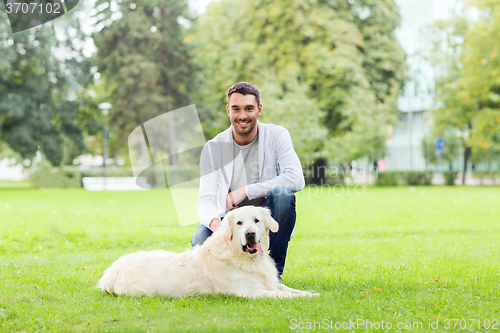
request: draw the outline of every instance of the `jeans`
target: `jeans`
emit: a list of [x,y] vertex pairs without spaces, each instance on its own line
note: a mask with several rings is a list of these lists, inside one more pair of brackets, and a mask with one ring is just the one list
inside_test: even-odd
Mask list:
[[[283,275],[287,250],[291,235],[294,229],[296,220],[296,203],[295,196],[289,188],[282,186],[278,186],[273,188],[269,194],[265,199],[263,206],[269,208],[272,216],[279,223],[279,229],[277,233],[270,232],[270,255],[275,262],[279,275]],[[212,235],[212,231],[203,225],[201,223],[192,236],[191,246],[201,245],[206,239]]]

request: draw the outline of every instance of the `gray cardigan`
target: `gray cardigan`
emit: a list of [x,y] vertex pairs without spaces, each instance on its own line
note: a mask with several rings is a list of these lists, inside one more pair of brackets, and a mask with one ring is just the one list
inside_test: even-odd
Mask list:
[[[305,183],[300,161],[294,150],[289,132],[282,126],[257,122],[259,139],[258,155],[259,165],[259,183],[247,185],[245,189],[247,196],[250,200],[255,198],[267,196],[275,186],[285,186],[294,192],[302,190]],[[199,194],[197,205],[198,214],[202,224],[207,227],[214,218],[222,219],[226,212],[226,197],[229,192],[233,170],[233,162],[234,158],[232,126],[205,144],[201,155],[200,164],[201,172]]]

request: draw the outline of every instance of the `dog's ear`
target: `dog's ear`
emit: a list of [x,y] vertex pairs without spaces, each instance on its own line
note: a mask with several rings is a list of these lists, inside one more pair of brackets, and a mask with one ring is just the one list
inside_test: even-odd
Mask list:
[[233,230],[233,216],[234,214],[232,210],[231,212],[227,213],[221,222],[221,227],[222,237],[227,240],[232,240],[233,233],[232,228]]
[[279,227],[278,223],[273,219],[271,215],[271,211],[267,208],[264,208],[260,207],[261,210],[264,217],[264,221],[266,228],[268,228],[271,232],[275,233],[278,231]]

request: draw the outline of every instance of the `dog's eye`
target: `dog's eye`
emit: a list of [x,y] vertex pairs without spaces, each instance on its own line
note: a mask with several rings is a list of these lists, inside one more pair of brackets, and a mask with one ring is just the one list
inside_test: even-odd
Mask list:
[[242,225],[242,221],[238,221],[237,224],[238,225]]
[[255,221],[255,223],[261,222],[256,218],[254,221]]

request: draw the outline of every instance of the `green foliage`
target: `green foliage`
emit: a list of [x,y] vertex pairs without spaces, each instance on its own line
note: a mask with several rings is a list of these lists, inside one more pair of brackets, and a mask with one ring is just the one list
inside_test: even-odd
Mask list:
[[[487,108],[478,114],[474,121],[474,134],[470,139],[470,144],[474,152],[472,159],[474,162],[487,161],[498,161],[500,158],[500,102],[497,109],[493,109]],[[500,81],[499,83],[499,98],[500,96]]]
[[405,174],[407,185],[413,186],[420,185],[431,185],[432,176],[432,172],[428,171],[412,171],[408,172],[405,172]]
[[[293,143],[300,147],[299,157],[302,161],[324,157],[337,161],[367,156],[373,159],[383,155],[387,134],[387,123],[394,120],[396,96],[402,84],[405,65],[403,51],[395,39],[394,30],[400,20],[393,0],[381,1],[348,1],[326,2],[313,0],[281,2],[267,0],[235,2],[225,0],[211,3],[204,14],[197,21],[189,38],[196,52],[195,61],[202,70],[198,79],[200,99],[204,101],[203,109],[205,129],[213,135],[228,126],[224,110],[226,103],[225,92],[234,82],[249,80],[261,88],[264,108],[263,117],[289,128],[298,137]],[[275,106],[280,105],[274,118]],[[301,117],[297,113],[308,114]]]
[[[132,168],[112,167],[108,167],[106,171],[107,176],[110,177],[133,177],[133,173],[131,169]],[[94,168],[84,169],[80,171],[82,177],[103,177],[104,175],[104,168],[102,167],[92,167]]]
[[303,87],[295,86],[290,81],[290,89],[285,93],[278,84],[266,83],[260,88],[265,94],[266,98],[262,115],[260,121],[279,124],[287,128],[290,133],[294,146],[294,148],[300,159],[302,165],[306,165],[324,155],[324,139],[327,135],[327,130],[322,126],[321,121],[323,114],[315,102],[307,97]]
[[332,173],[328,174],[327,172],[327,176],[326,178],[327,184],[335,186],[336,185],[344,185],[345,183],[346,174],[343,172],[339,172],[337,173]]
[[390,186],[407,185],[411,186],[426,185],[431,185],[432,177],[432,171],[385,171],[383,172],[379,172],[375,184],[377,186]]
[[469,28],[465,37],[462,59],[463,64],[462,77],[458,85],[458,97],[463,99],[471,109],[473,114],[472,120],[474,128],[471,132],[469,142],[473,152],[472,160],[476,162],[482,160],[490,161],[500,158],[500,83],[499,79],[500,69],[500,46],[497,39],[500,34],[500,5],[499,1],[482,0],[478,2],[482,15],[481,19]]
[[74,168],[68,167],[52,167],[47,164],[41,164],[37,169],[32,170],[31,179],[34,187],[39,188],[68,188],[81,187],[81,175],[79,171]]
[[484,180],[487,179],[494,180],[498,178],[500,178],[500,170],[474,170],[472,173],[474,177],[479,179],[482,185],[483,183],[484,185]]
[[[93,34],[98,52],[94,60],[103,78],[101,84],[105,85],[106,92],[99,95],[102,100],[114,104],[110,114],[111,130],[116,134],[110,141],[111,156],[125,147],[128,137],[132,130],[141,124],[165,112],[188,105],[191,101],[189,95],[192,90],[191,81],[194,70],[190,62],[190,56],[184,40],[184,29],[178,21],[190,19],[186,0],[151,1],[147,0],[117,2],[113,1],[98,0],[95,7],[101,9],[96,16],[99,20],[97,26],[103,29]],[[118,13],[121,13],[121,18],[117,18]]]
[[459,133],[463,148],[468,148],[472,151],[471,160],[475,162],[497,160],[500,156],[500,83],[498,79],[500,61],[499,52],[498,36],[500,32],[500,5],[497,1],[485,0],[479,0],[478,4],[480,12],[480,18],[472,24],[462,17],[456,17],[450,20],[440,22],[433,32],[435,39],[434,62],[441,71],[442,75],[437,85],[438,97],[443,106],[434,112],[434,134],[439,135],[446,133]]
[[[447,133],[443,138],[445,142],[445,146],[443,150],[443,154],[441,157],[441,162],[446,162],[450,163],[455,160],[458,156],[460,152],[460,148],[461,144],[460,139],[455,136],[457,135],[449,134]],[[422,140],[422,148],[423,156],[428,164],[436,164],[440,163],[439,158],[436,154],[435,144],[437,137],[432,136],[428,137],[424,137]]]
[[456,180],[458,175],[458,171],[454,171],[450,170],[451,171],[447,171],[443,172],[443,176],[445,180],[445,185],[455,185],[455,180]]
[[[13,34],[8,26],[5,13],[0,20],[0,55],[0,125],[0,140],[5,142],[24,159],[32,160],[39,149],[53,165],[62,164],[65,154],[75,155],[84,151],[83,136],[77,121],[80,104],[76,96],[80,84],[85,85],[88,79],[88,63],[82,54],[81,46],[78,50],[72,43],[81,35],[80,23],[74,19],[71,25],[73,37],[68,39],[67,27],[61,26],[58,30],[58,34],[64,36],[60,39],[55,37],[56,31],[52,23],[48,23],[42,26]],[[66,58],[62,60],[52,54],[55,49],[62,50]]]
[[397,186],[400,184],[401,180],[400,176],[400,172],[390,171],[385,171],[383,172],[378,172],[377,178],[375,184],[377,186]]

